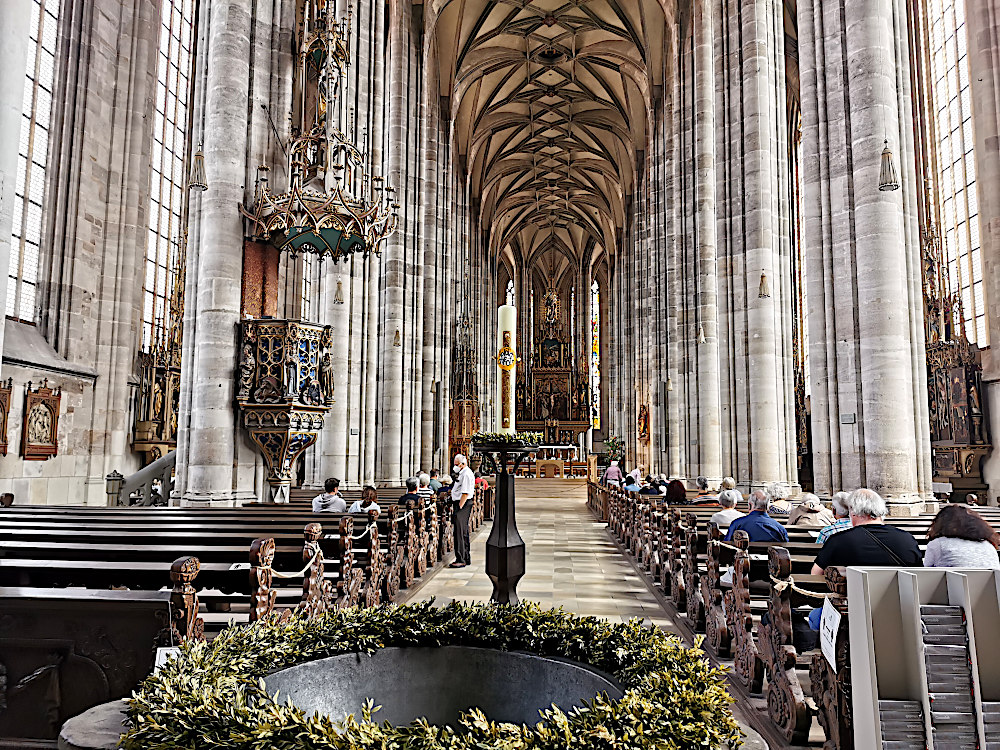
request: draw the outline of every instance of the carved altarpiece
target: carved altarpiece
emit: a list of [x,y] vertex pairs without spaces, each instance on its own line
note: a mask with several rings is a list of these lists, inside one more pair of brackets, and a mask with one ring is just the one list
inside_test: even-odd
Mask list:
[[48,387],[48,382],[45,378],[37,389],[33,389],[29,380],[25,394],[25,405],[22,422],[22,434],[21,455],[26,460],[45,460],[58,455],[58,426],[61,398],[61,388],[52,389]]

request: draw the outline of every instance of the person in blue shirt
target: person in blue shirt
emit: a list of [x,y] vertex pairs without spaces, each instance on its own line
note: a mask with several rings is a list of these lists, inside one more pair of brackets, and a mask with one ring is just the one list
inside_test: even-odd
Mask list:
[[628,492],[635,492],[637,493],[641,491],[641,487],[638,483],[638,480],[634,479],[630,474],[626,478],[626,483],[623,489]]
[[783,526],[768,515],[767,511],[769,499],[765,492],[758,490],[753,493],[750,498],[751,510],[747,515],[732,521],[724,538],[725,541],[731,541],[736,531],[741,530],[746,531],[751,542],[773,542],[788,541],[788,536]]

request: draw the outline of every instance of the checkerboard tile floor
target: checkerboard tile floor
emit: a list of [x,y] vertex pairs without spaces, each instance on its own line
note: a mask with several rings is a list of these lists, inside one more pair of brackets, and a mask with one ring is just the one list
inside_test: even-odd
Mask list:
[[[516,513],[518,529],[526,545],[526,573],[517,586],[521,600],[531,599],[546,607],[561,606],[571,612],[622,621],[638,617],[666,629],[672,629],[672,622],[632,566],[618,550],[604,525],[596,521],[586,506],[586,483],[578,480],[548,479],[518,479],[516,487]],[[416,594],[417,601],[435,597],[440,601],[488,602],[493,587],[485,572],[485,545],[491,529],[488,521],[472,538],[472,565],[459,569],[441,568]]]

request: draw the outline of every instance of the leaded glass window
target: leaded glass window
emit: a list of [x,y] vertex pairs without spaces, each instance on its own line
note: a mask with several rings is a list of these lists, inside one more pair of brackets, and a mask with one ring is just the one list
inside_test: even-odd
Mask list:
[[143,329],[142,348],[147,351],[164,339],[169,322],[171,293],[176,279],[180,244],[183,240],[182,216],[185,197],[188,120],[194,13],[194,0],[163,0],[157,61],[157,78],[151,159],[152,172],[146,244],[146,261],[143,300]]
[[7,286],[6,315],[26,322],[35,322],[39,258],[40,252],[47,158],[59,8],[59,0],[33,0],[21,120],[11,243],[11,255]]

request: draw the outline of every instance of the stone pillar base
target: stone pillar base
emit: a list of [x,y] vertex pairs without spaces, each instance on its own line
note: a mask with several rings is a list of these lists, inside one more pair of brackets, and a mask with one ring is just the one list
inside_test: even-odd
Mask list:
[[925,512],[925,506],[929,505],[915,495],[912,500],[908,499],[892,500],[887,501],[887,505],[890,517],[913,517],[918,516]]

